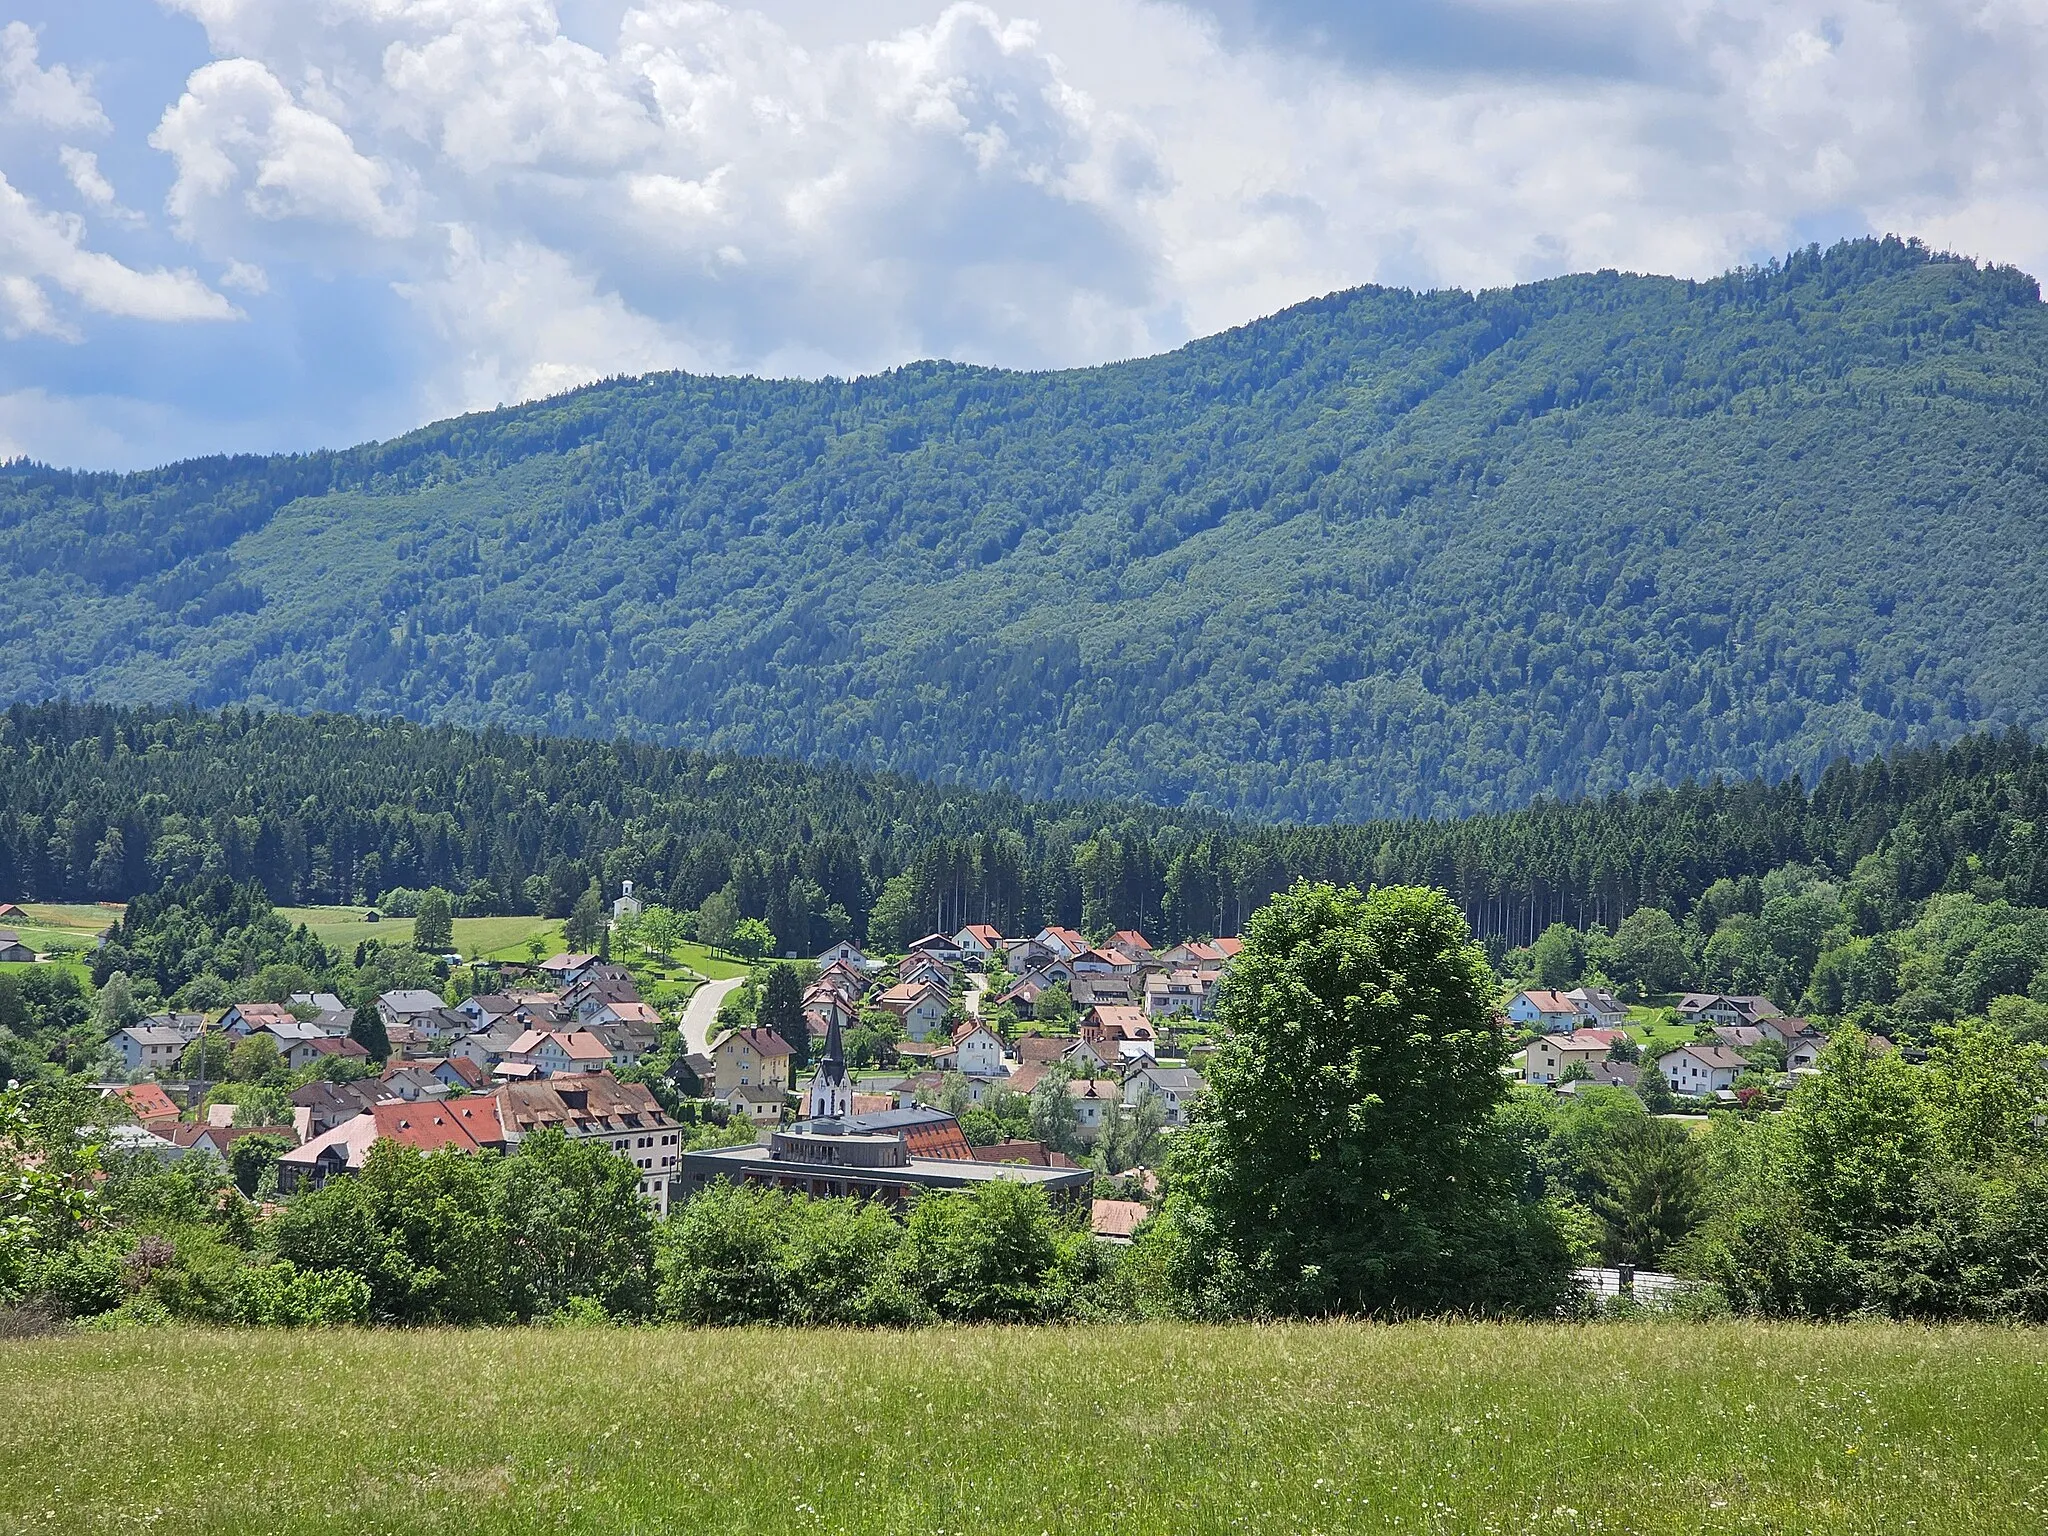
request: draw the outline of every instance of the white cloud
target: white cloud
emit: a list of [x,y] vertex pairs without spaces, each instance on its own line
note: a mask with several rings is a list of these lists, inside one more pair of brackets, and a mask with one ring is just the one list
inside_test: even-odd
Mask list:
[[4,93],[7,114],[16,120],[59,131],[106,131],[110,125],[92,91],[89,79],[75,74],[63,65],[39,66],[39,43],[33,28],[16,20],[0,30],[0,93]]
[[81,198],[98,214],[134,225],[143,221],[142,215],[120,204],[115,188],[101,170],[96,153],[66,144],[58,150],[59,163]]
[[350,228],[374,237],[399,238],[411,232],[412,222],[407,195],[390,196],[399,180],[385,162],[360,154],[340,123],[299,103],[263,63],[237,58],[211,64],[193,73],[180,100],[168,109],[149,142],[173,157],[178,173],[167,203],[177,224],[189,234],[234,227],[241,212],[269,222],[296,220]]
[[164,322],[232,319],[236,309],[188,270],[137,270],[110,255],[85,248],[83,224],[77,217],[45,212],[0,173],[0,280],[5,286],[6,326],[10,335],[36,333],[77,340],[79,331],[52,306],[45,283],[53,285],[91,312],[108,316]]

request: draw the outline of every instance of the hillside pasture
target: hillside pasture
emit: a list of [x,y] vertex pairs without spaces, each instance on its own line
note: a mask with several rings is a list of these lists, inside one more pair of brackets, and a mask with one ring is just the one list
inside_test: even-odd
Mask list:
[[[529,941],[541,938],[547,956],[562,951],[562,923],[539,916],[509,917],[461,917],[453,920],[454,948],[467,958],[527,961],[530,957]],[[352,955],[357,944],[373,938],[387,944],[410,944],[413,938],[414,919],[386,916],[368,922],[365,907],[315,906],[278,908],[279,914],[292,923],[304,923],[323,943]]]
[[2033,1331],[1733,1324],[1516,1327],[1453,1324],[934,1330],[909,1334],[631,1330],[287,1334],[147,1330],[0,1343],[0,1531],[120,1532],[150,1526],[217,1533],[574,1532],[611,1536],[680,1531],[778,1533],[1615,1532],[2038,1533],[2047,1501],[2048,1335]]

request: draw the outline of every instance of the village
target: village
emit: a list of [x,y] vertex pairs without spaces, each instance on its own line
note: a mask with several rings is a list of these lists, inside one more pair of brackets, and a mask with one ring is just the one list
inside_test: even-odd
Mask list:
[[[606,1146],[635,1165],[642,1195],[657,1214],[719,1177],[819,1195],[860,1194],[902,1204],[919,1190],[960,1189],[993,1179],[1037,1185],[1061,1205],[1086,1208],[1097,1236],[1120,1243],[1147,1213],[1142,1200],[1092,1199],[1098,1171],[1134,1176],[1133,1194],[1157,1185],[1148,1167],[1207,1088],[1196,1061],[1212,1048],[1206,1022],[1239,941],[1231,938],[1159,949],[1130,930],[1096,943],[1063,926],[1013,940],[978,924],[921,938],[887,962],[844,942],[792,967],[802,976],[802,1040],[755,1023],[727,1027],[738,982],[707,983],[670,1018],[644,999],[632,968],[598,954],[571,953],[492,969],[503,989],[450,1000],[427,988],[389,990],[374,1000],[384,1059],[362,1044],[358,1013],[332,992],[143,1017],[111,1038],[129,1080],[103,1085],[135,1118],[116,1132],[123,1147],[172,1161],[198,1151],[232,1162],[237,1141],[284,1135],[292,1144],[275,1158],[274,1193],[282,1198],[356,1172],[383,1141],[419,1150],[508,1151],[540,1127]],[[230,1053],[253,1043],[293,1076],[289,1127],[253,1118],[236,1103],[208,1102],[209,1081],[188,1071],[213,1037]],[[629,889],[616,901],[606,939],[630,933],[640,905]],[[644,1066],[651,1060],[668,1063],[651,1084]]]
[[[605,1146],[634,1165],[643,1199],[659,1215],[720,1178],[817,1196],[860,1195],[901,1207],[921,1191],[963,1189],[992,1179],[1035,1185],[1063,1207],[1084,1208],[1097,1237],[1122,1243],[1146,1216],[1165,1148],[1207,1090],[1201,1064],[1218,1046],[1212,1015],[1241,941],[1231,937],[1159,948],[1134,929],[1091,938],[1065,926],[1009,938],[986,923],[925,935],[887,959],[840,941],[809,960],[784,959],[801,981],[799,1029],[769,1027],[740,1006],[752,981],[705,982],[669,1017],[644,998],[633,968],[609,957],[614,935],[629,945],[641,907],[629,886],[614,903],[601,953],[564,953],[491,971],[500,988],[459,998],[424,988],[388,990],[373,1002],[385,1054],[373,1061],[355,1011],[333,992],[146,1017],[113,1036],[128,1080],[104,1086],[135,1118],[116,1132],[126,1147],[171,1161],[199,1151],[233,1162],[238,1140],[282,1137],[268,1188],[280,1199],[360,1171],[375,1146],[510,1152],[536,1128]],[[1513,1049],[1505,1075],[1566,1098],[1590,1087],[1630,1090],[1658,1113],[1769,1107],[1798,1076],[1815,1072],[1825,1036],[1764,997],[1691,992],[1657,1014],[1599,987],[1514,990],[1494,1018]],[[294,1079],[287,1127],[209,1099],[209,1083],[182,1070],[210,1058],[193,1044],[216,1034],[229,1051],[258,1041]]]

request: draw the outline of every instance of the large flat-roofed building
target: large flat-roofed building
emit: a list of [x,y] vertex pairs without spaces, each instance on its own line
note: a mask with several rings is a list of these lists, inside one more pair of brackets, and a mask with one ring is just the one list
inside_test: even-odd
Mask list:
[[701,1192],[718,1178],[751,1183],[822,1198],[852,1196],[903,1204],[922,1191],[964,1189],[991,1182],[1009,1182],[1042,1186],[1056,1203],[1084,1204],[1091,1198],[1094,1174],[1091,1168],[1053,1168],[912,1155],[903,1131],[861,1124],[867,1117],[855,1116],[840,1120],[806,1120],[774,1133],[768,1143],[684,1152],[682,1189],[685,1197]]
[[773,1134],[767,1143],[685,1152],[682,1162],[682,1194],[688,1198],[721,1179],[762,1185],[808,1196],[877,1198],[899,1206],[923,1191],[965,1189],[993,1181],[1041,1186],[1056,1203],[1083,1204],[1092,1197],[1092,1169],[985,1163],[974,1159],[954,1118],[940,1110],[920,1107],[867,1114],[851,1114],[853,1095],[845,1068],[838,1021],[834,1015],[816,1073],[805,1094],[805,1118]]

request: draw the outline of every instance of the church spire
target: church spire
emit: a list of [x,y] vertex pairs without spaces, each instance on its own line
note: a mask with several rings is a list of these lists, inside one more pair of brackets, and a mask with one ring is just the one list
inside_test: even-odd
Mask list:
[[851,1114],[852,1092],[846,1070],[839,1018],[839,1009],[835,1006],[831,1009],[824,1047],[806,1095],[805,1114],[810,1119],[842,1119]]

